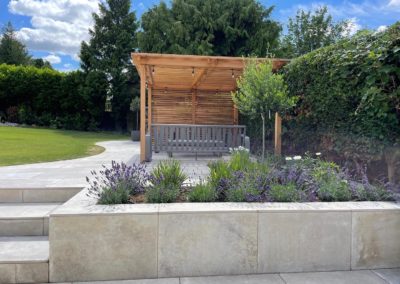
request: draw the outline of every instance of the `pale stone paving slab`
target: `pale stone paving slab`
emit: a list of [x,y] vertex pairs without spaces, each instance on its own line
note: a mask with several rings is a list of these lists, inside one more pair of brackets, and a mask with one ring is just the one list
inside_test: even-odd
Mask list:
[[28,203],[11,203],[1,204],[0,202],[0,219],[18,219],[43,218],[49,215],[49,213],[59,206],[61,204],[35,203],[32,204]]
[[299,273],[281,274],[281,276],[286,283],[287,284],[354,284],[358,283],[365,284],[387,284],[384,280],[380,278],[372,272],[368,270],[362,270],[360,271],[343,271],[327,272],[305,273]]
[[48,237],[41,236],[39,237],[0,237],[0,264],[4,263],[8,264],[13,263],[36,262],[48,262],[49,256],[49,248]]
[[195,277],[169,278],[155,279],[151,279],[112,281],[84,282],[72,282],[75,284],[356,284],[360,283],[365,284],[400,284],[400,269],[383,269],[381,270],[376,270],[373,272],[385,274],[384,275],[389,278],[385,278],[386,282],[369,270],[353,271],[318,272],[314,273],[298,273],[245,275],[229,276],[217,276]]
[[373,272],[390,284],[400,284],[400,268],[395,268],[397,269],[381,269],[373,270]]
[[221,276],[201,277],[185,278],[181,278],[181,284],[265,284],[285,284],[278,274],[262,274],[260,275],[251,275],[229,276]]
[[[139,142],[127,141],[108,141],[96,143],[106,149],[103,153],[96,155],[78,159],[32,164],[12,166],[0,167],[0,188],[6,189],[13,188],[30,188],[63,187],[83,187],[87,185],[86,180],[86,176],[90,176],[90,171],[102,169],[102,165],[110,166],[112,160],[119,162],[124,162],[128,164],[139,163],[140,155],[140,146]],[[179,160],[185,174],[189,177],[188,181],[195,182],[206,178],[209,172],[207,165],[209,162],[220,159],[218,156],[208,155],[198,155],[197,161],[194,154],[177,154],[172,158]],[[169,159],[167,153],[153,153],[153,161],[145,164],[150,172],[161,160]],[[13,198],[18,199],[18,195]],[[226,159],[227,155],[222,158]]]

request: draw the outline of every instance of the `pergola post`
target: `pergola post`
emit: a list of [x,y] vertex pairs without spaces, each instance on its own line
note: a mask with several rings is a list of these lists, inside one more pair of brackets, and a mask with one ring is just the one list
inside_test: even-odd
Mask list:
[[141,68],[140,77],[140,162],[145,162],[146,144],[146,70],[145,68]]
[[275,115],[275,151],[275,155],[281,155],[281,128],[282,120],[278,112],[276,112]]
[[147,109],[148,114],[147,129],[147,133],[151,134],[152,132],[152,128],[151,130],[152,124],[152,86],[150,85],[149,84],[147,92],[148,94],[148,107],[147,105],[148,111]]

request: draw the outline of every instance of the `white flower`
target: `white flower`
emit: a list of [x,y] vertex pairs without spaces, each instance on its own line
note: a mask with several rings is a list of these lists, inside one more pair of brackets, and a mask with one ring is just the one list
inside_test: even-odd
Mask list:
[[316,156],[320,156],[321,154],[322,153],[318,152],[317,151]]
[[287,161],[291,161],[292,159],[292,157],[286,157],[285,160]]
[[299,156],[295,156],[294,155],[293,160],[299,160],[303,157]]

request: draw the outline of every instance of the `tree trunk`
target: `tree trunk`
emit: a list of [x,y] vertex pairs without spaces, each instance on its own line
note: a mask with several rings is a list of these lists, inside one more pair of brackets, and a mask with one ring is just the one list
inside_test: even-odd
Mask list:
[[263,114],[261,114],[262,124],[262,162],[264,162],[265,156],[265,115]]

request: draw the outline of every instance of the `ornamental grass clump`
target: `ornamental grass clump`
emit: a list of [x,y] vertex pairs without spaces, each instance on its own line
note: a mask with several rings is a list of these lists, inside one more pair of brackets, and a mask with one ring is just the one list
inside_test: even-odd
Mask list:
[[144,165],[139,164],[128,165],[122,162],[118,163],[112,160],[110,168],[103,165],[103,169],[98,172],[94,171],[90,171],[93,177],[92,181],[88,176],[86,179],[89,184],[89,195],[94,196],[99,199],[98,204],[121,204],[129,202],[129,196],[143,193],[146,185],[149,180],[149,176]]
[[150,185],[145,192],[146,198],[147,203],[170,203],[176,201],[178,197],[183,184],[187,177],[183,172],[180,165],[179,161],[175,160],[169,160],[161,162],[154,168],[150,178]]
[[189,192],[188,198],[190,202],[212,202],[216,201],[217,195],[217,193],[215,189],[208,183],[201,181],[199,184],[195,185],[193,189]]

